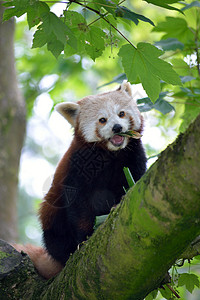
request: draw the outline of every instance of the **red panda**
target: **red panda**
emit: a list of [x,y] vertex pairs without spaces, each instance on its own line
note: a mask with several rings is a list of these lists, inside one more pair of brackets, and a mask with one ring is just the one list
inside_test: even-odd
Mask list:
[[63,103],[56,105],[55,109],[74,127],[74,137],[70,147],[61,160],[57,167],[52,184],[41,205],[39,212],[39,218],[42,226],[45,249],[37,249],[38,256],[34,254],[34,248],[30,249],[30,247],[23,248],[17,247],[28,254],[39,271],[45,278],[49,278],[59,272],[65,264],[71,254],[76,250],[78,245],[87,239],[93,232],[95,217],[101,215],[108,214],[113,206],[119,203],[124,193],[123,187],[127,187],[127,183],[123,171],[123,167],[129,167],[135,181],[139,180],[146,170],[146,158],[141,139],[134,139],[119,134],[132,130],[142,133],[143,125],[143,119],[132,96],[130,83],[124,82],[117,90],[96,95],[89,96],[82,99],[76,103]]

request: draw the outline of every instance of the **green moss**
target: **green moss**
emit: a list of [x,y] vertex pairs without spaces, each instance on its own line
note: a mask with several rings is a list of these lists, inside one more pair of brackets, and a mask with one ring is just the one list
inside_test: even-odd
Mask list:
[[1,251],[0,254],[0,260],[1,260],[12,255],[12,254],[4,252]]

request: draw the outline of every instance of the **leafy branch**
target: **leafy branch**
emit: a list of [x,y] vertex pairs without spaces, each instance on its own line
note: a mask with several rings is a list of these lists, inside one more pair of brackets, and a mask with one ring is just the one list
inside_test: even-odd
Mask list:
[[87,8],[87,9],[92,11],[99,15],[100,17],[101,18],[106,22],[120,34],[130,45],[136,49],[136,48],[128,38],[108,20],[105,18],[105,14],[102,14],[101,12],[94,9],[86,5],[81,3],[81,2],[75,0],[70,2],[73,2],[82,6],[85,8]]
[[[106,46],[106,33],[107,29],[106,24],[122,37],[122,41],[126,41],[128,44],[122,46],[119,50],[118,54],[122,61],[122,65],[126,74],[128,80],[132,83],[136,83],[141,82],[149,98],[154,102],[158,99],[161,89],[160,80],[164,81],[173,85],[182,85],[179,77],[175,72],[170,64],[159,58],[163,53],[154,46],[146,43],[139,43],[136,47],[131,40],[118,29],[116,24],[120,23],[121,20],[130,22],[136,25],[141,21],[154,25],[153,21],[145,16],[138,14],[121,4],[126,0],[118,1],[102,0],[85,2],[76,0],[68,1],[58,1],[14,0],[5,2],[6,9],[4,15],[4,21],[14,16],[18,17],[26,13],[28,22],[30,28],[37,26],[37,29],[34,35],[32,48],[41,47],[47,44],[47,49],[57,58],[63,51],[67,57],[77,53],[82,56],[88,55],[94,60],[102,55]],[[73,3],[82,7],[98,15],[98,18],[92,21],[88,24],[83,15],[76,11],[69,9]],[[51,11],[47,3],[58,3],[67,5],[62,16],[58,17]],[[105,23],[102,29],[93,24],[102,19]],[[163,7],[163,3],[159,5],[160,1],[157,0],[147,1],[147,2]],[[167,5],[172,0],[165,0],[164,8],[173,9]]]

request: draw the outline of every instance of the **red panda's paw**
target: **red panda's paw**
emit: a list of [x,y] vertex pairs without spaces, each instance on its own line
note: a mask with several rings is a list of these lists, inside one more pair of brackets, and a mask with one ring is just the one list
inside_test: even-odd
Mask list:
[[25,253],[29,256],[35,267],[41,276],[43,276],[45,279],[49,279],[53,277],[59,273],[63,268],[63,266],[58,262],[51,257],[44,248],[37,246],[35,246],[30,244],[24,245],[16,244],[12,244],[13,247],[19,252],[23,251]]

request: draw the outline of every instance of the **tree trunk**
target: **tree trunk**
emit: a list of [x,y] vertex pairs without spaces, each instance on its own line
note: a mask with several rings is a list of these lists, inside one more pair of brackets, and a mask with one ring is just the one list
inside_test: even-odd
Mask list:
[[14,19],[8,21],[2,24],[3,9],[1,0],[0,2],[0,238],[10,242],[15,240],[17,235],[17,211],[16,207],[18,174],[19,161],[25,133],[25,104],[19,89],[16,76],[14,52]]
[[[104,224],[98,228],[89,240],[81,245],[68,261],[65,268],[53,281],[41,282],[31,275],[20,283],[18,274],[15,267],[11,268],[10,272],[5,272],[4,278],[0,283],[1,298],[6,296],[16,300],[20,289],[20,299],[27,299],[27,290],[31,295],[29,299],[45,299],[104,299],[109,300],[116,299],[125,299],[142,300],[151,291],[159,287],[167,271],[186,248],[200,233],[200,203],[199,199],[200,193],[200,158],[199,154],[200,144],[200,115],[184,134],[180,135],[178,139],[164,151],[158,160],[127,194],[118,206],[113,210]],[[3,265],[7,251],[2,251],[0,265]],[[23,263],[19,269],[23,270]],[[27,269],[24,265],[25,275]],[[29,290],[32,282],[33,287]]]

